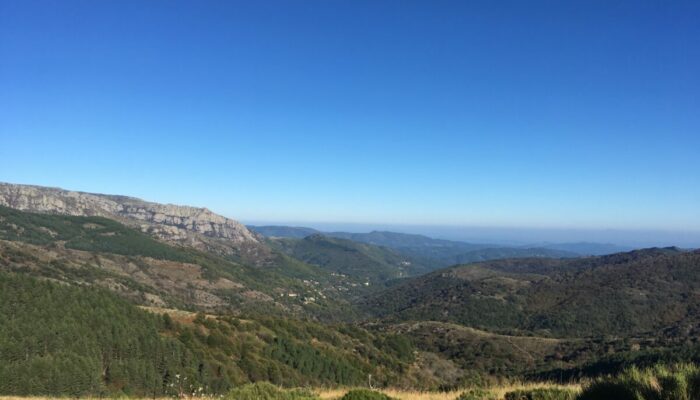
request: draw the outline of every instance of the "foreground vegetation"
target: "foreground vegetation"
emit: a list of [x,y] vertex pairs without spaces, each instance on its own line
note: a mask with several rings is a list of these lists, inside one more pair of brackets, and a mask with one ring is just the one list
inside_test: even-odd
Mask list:
[[642,370],[635,368],[631,368],[619,375],[611,378],[601,378],[594,381],[585,388],[579,397],[579,400],[687,400],[700,399],[700,368],[694,365],[682,364],[683,365],[665,366],[660,365]]
[[[597,378],[580,385],[559,385],[548,383],[536,383],[492,386],[455,391],[429,392],[388,389],[375,390],[363,388],[350,389],[314,390],[307,388],[299,388],[285,389],[267,382],[247,384],[235,388],[227,392],[223,397],[228,400],[694,400],[700,398],[700,367],[689,364],[679,364],[670,366],[658,365],[652,368],[644,369],[631,368],[617,375]],[[209,398],[209,394],[196,391],[191,393],[187,392],[174,393],[174,397],[187,398]]]
[[365,382],[370,373],[379,385],[400,382],[416,384],[407,372],[413,357],[413,349],[404,338],[391,334],[373,333],[351,325],[325,325],[313,322],[258,316],[255,320],[231,317],[216,317],[192,313],[154,314],[140,309],[104,289],[61,285],[18,274],[0,273],[0,393],[16,395],[100,396],[122,394],[134,396],[169,396],[200,388],[207,394],[221,394],[247,382],[266,381],[285,386],[322,385],[358,385]]
[[283,390],[268,384],[252,384],[233,391],[227,396],[232,400],[312,400],[317,399],[329,400],[333,399],[348,400],[529,400],[691,400],[700,399],[700,367],[689,364],[677,364],[669,366],[659,365],[645,369],[630,368],[617,375],[602,377],[586,382],[582,385],[560,385],[549,383],[540,383],[501,385],[457,391],[437,392],[426,392],[385,389],[379,390],[359,389],[329,390],[317,392],[306,390]]

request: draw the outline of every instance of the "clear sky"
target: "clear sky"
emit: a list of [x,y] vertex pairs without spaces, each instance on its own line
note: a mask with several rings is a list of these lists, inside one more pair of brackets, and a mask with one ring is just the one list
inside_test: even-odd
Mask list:
[[155,201],[205,206],[229,216],[248,221],[326,222],[497,227],[700,231],[700,1],[338,1],[334,0],[264,1],[0,1],[0,181],[56,186],[78,190],[132,195]]

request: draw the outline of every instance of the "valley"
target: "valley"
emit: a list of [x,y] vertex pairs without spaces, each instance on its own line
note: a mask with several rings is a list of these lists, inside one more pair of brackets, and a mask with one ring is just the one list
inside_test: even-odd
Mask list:
[[[80,194],[52,189],[2,184],[0,189],[0,279],[3,284],[0,335],[0,390],[3,394],[92,396],[119,393],[135,396],[169,396],[175,374],[218,394],[249,382],[268,381],[280,386],[363,386],[371,374],[374,386],[433,390],[495,385],[506,380],[568,381],[621,371],[630,365],[700,361],[700,293],[700,252],[673,248],[647,249],[601,256],[534,254],[527,250],[527,258],[509,258],[510,250],[498,251],[497,259],[441,268],[441,260],[432,256],[440,245],[448,247],[447,254],[461,253],[469,246],[417,236],[374,232],[364,237],[283,230],[283,237],[255,232],[222,217],[208,216],[208,226],[167,215],[150,214],[149,209],[182,215],[179,206],[161,206],[126,197]],[[118,210],[132,210],[132,204],[143,204],[143,211],[132,213]],[[99,199],[113,201],[107,209]],[[67,346],[72,337],[85,338]]]

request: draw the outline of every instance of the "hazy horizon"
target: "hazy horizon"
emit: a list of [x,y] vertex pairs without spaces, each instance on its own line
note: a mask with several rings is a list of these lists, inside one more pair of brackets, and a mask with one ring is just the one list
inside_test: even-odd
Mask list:
[[368,224],[289,221],[260,221],[240,220],[247,225],[260,226],[284,226],[310,228],[325,232],[340,232],[365,233],[373,231],[386,231],[411,234],[418,234],[434,238],[477,243],[522,246],[565,243],[584,243],[611,244],[624,247],[664,247],[675,246],[683,248],[700,248],[700,231],[625,230],[615,229],[569,229],[513,227],[444,226],[437,225],[383,224]]
[[388,231],[400,233],[419,234],[435,238],[476,243],[485,243],[522,246],[546,243],[566,243],[585,242],[634,247],[659,247],[676,246],[686,248],[700,248],[700,230],[623,229],[615,228],[582,228],[560,227],[496,226],[422,224],[374,222],[313,221],[293,220],[265,220],[245,218],[229,212],[218,210],[205,203],[174,202],[163,198],[153,198],[132,193],[111,191],[104,191],[81,188],[66,187],[59,184],[43,184],[19,182],[0,181],[4,183],[21,184],[52,187],[74,191],[112,195],[122,195],[160,203],[209,208],[214,212],[248,225],[265,226],[283,226],[311,228],[326,232],[341,231],[360,233],[375,231]]

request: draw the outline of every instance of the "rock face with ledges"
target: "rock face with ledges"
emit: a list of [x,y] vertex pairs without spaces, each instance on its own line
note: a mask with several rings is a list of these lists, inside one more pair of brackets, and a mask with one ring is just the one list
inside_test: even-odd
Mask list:
[[216,239],[219,245],[242,246],[252,245],[255,247],[260,244],[258,238],[239,222],[214,213],[205,208],[154,203],[131,197],[88,193],[46,187],[0,183],[0,205],[25,211],[80,216],[100,216],[115,219],[133,226],[138,226],[141,230],[164,240],[184,243],[195,246],[209,244],[207,238]]

